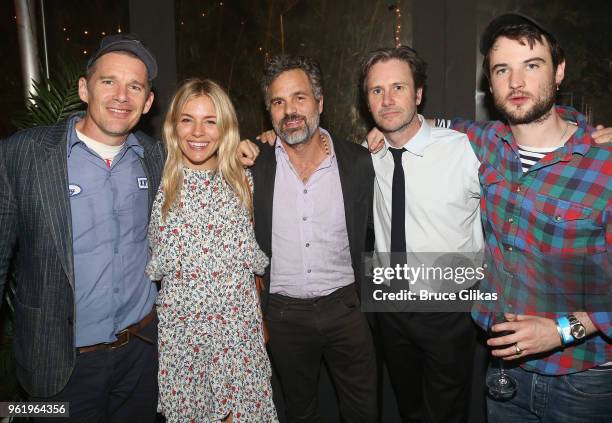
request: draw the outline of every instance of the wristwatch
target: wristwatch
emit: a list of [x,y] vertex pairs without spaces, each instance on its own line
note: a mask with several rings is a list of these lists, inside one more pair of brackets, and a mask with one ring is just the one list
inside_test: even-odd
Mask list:
[[570,332],[572,336],[573,336],[575,340],[580,340],[585,337],[586,333],[586,330],[584,326],[575,316],[571,314],[567,316],[570,324]]

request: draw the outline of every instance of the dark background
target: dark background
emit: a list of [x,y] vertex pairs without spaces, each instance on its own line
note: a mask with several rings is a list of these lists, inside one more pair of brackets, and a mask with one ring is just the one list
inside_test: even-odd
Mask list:
[[[226,87],[237,108],[243,137],[251,137],[270,127],[263,105],[258,82],[266,58],[281,51],[309,55],[320,61],[324,73],[325,103],[323,126],[328,127],[336,137],[359,141],[370,124],[361,113],[358,90],[358,63],[365,52],[383,46],[393,46],[398,24],[400,42],[416,48],[429,64],[426,99],[422,112],[428,116],[487,118],[486,84],[482,84],[479,71],[481,59],[477,51],[478,35],[493,16],[506,11],[518,11],[533,16],[554,31],[567,51],[568,61],[566,78],[562,86],[560,101],[589,112],[593,123],[612,124],[611,92],[612,88],[612,31],[608,20],[612,13],[612,2],[605,0],[576,1],[572,0],[400,0],[227,0],[223,1],[201,0],[46,0],[45,5],[49,57],[51,66],[69,56],[84,59],[96,48],[103,33],[136,32],[157,56],[161,73],[155,84],[156,100],[153,110],[142,121],[141,128],[157,136],[167,103],[179,82],[193,76],[213,78]],[[0,137],[5,137],[16,130],[10,122],[15,112],[23,107],[23,93],[13,1],[5,1],[0,11],[0,46],[2,94],[0,98]],[[41,39],[40,19],[38,15],[38,32]],[[399,17],[395,9],[399,3]]]

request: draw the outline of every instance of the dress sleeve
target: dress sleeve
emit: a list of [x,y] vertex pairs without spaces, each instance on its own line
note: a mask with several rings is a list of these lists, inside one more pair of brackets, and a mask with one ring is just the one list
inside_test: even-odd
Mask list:
[[[248,226],[246,236],[245,236],[247,252],[247,261],[252,272],[260,276],[264,275],[265,270],[269,263],[269,260],[266,254],[262,251],[257,242],[254,233],[252,216],[250,216],[250,223]],[[252,199],[253,185],[253,179],[250,170],[246,169],[246,176],[251,194]]]
[[146,274],[154,281],[161,280],[165,274],[160,257],[161,253],[160,249],[163,242],[162,239],[162,234],[161,209],[164,199],[163,190],[160,188],[156,196],[152,209],[148,231],[149,251],[150,258],[145,270]]

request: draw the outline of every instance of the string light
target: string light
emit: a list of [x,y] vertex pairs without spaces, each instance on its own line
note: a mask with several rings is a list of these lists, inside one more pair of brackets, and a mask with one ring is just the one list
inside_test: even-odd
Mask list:
[[401,45],[401,17],[400,0],[398,0],[396,4],[395,11],[396,18],[395,31],[395,47],[400,47]]
[[[71,41],[71,37],[69,36],[70,32],[70,28],[63,26],[65,27],[61,27],[62,32],[65,34],[65,41]],[[85,36],[88,36],[92,34],[90,34],[90,30],[86,29],[82,30],[82,31]],[[117,28],[117,33],[122,33],[123,31],[120,25]],[[109,34],[105,31],[100,31],[101,36],[106,36]],[[87,54],[89,52],[86,50],[81,50],[82,55],[83,54]]]
[[[212,6],[207,10],[203,10],[201,13],[201,17],[208,17],[216,8],[220,6],[224,6],[224,4],[222,0],[221,2],[217,3]],[[181,21],[181,25],[184,25],[184,23],[185,22]]]

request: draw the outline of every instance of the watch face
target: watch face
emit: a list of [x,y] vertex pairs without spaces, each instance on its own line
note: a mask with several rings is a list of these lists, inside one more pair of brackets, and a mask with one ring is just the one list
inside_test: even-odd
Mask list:
[[576,339],[581,339],[586,335],[586,331],[584,327],[581,323],[577,323],[571,327],[571,332],[572,336]]

